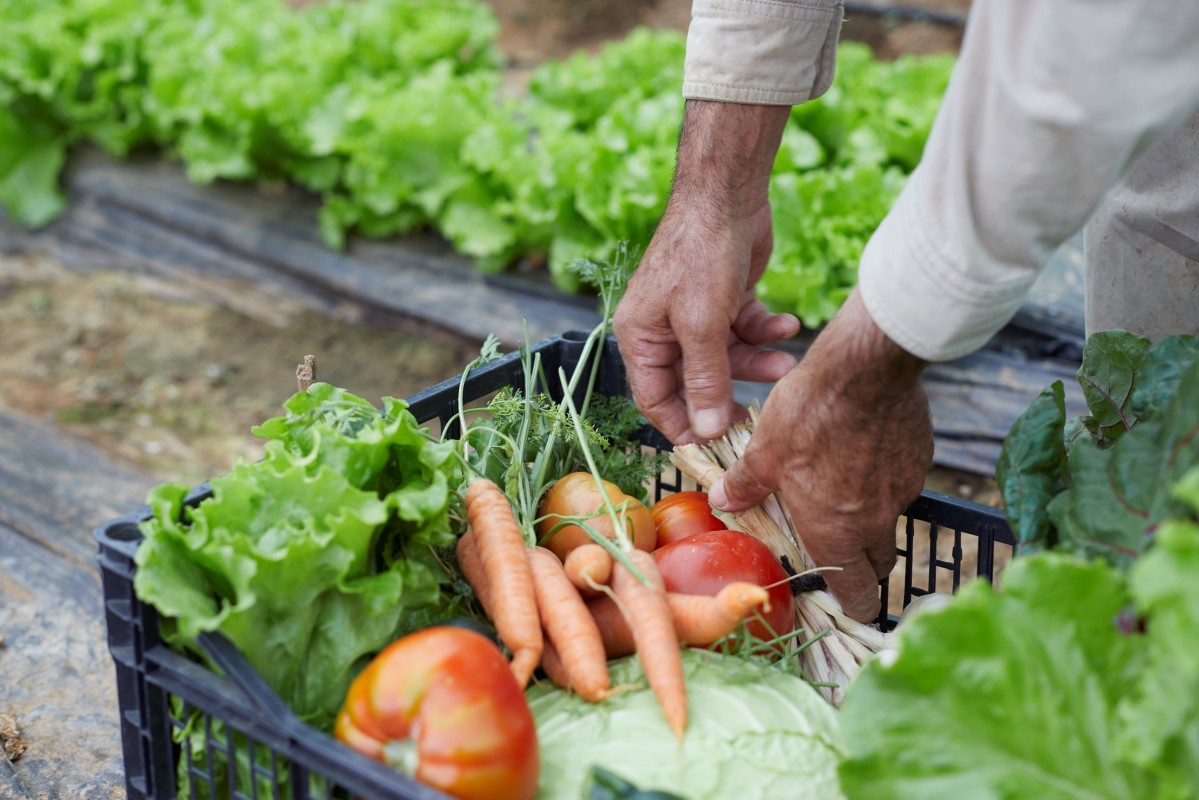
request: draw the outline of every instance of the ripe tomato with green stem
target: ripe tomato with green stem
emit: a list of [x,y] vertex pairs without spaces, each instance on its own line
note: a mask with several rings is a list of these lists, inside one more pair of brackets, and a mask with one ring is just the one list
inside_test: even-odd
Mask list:
[[386,763],[420,781],[461,800],[531,800],[535,797],[540,769],[539,750],[532,713],[501,649],[485,636],[462,627],[436,626],[400,638],[377,655],[352,683],[335,725],[334,736],[362,754]]

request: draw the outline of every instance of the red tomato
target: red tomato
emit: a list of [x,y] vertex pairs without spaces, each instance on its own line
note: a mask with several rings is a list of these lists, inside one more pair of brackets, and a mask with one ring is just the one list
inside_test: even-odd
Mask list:
[[[539,516],[551,515],[589,517],[604,509],[603,497],[593,476],[586,472],[576,472],[559,479],[547,491],[539,508]],[[627,502],[624,513],[631,526],[632,541],[635,548],[647,551],[653,550],[656,539],[655,527],[649,510],[640,501],[626,495],[613,483],[603,480],[603,486],[610,501],[618,507]],[[594,541],[588,533],[579,525],[568,525],[559,529],[544,545],[564,561],[570,551],[581,544]],[[602,535],[611,539],[615,538],[611,518],[606,513],[588,519],[588,524]],[[551,516],[536,526],[539,539],[543,539],[560,520]]]
[[726,524],[714,515],[706,492],[698,491],[688,491],[675,493],[662,498],[650,509],[656,530],[656,547],[658,548],[695,534],[710,531],[727,529]]
[[369,757],[388,763],[419,781],[462,800],[531,800],[536,794],[540,764],[535,725],[525,697],[500,649],[482,634],[463,628],[438,625],[406,636],[386,647],[352,683],[334,729],[336,738]]
[[795,624],[794,604],[787,573],[769,548],[755,537],[739,531],[724,530],[700,533],[664,546],[653,553],[667,591],[714,596],[726,585],[735,581],[747,581],[762,586],[777,584],[768,590],[771,610],[762,614],[769,631],[756,617],[749,625],[750,633],[764,641],[791,632]]

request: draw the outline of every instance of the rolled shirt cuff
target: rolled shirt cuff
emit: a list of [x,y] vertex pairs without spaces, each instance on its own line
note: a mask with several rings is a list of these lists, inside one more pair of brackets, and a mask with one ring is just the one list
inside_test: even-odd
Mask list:
[[[937,228],[922,218],[919,187],[912,184],[923,179],[918,167],[901,196],[867,244],[859,264],[859,288],[864,303],[872,318],[887,336],[910,353],[928,361],[945,361],[957,358],[981,348],[1013,318],[1036,279],[1038,270],[1022,265],[996,263],[978,253],[971,256],[953,256],[938,246],[929,233]],[[968,260],[988,262],[988,267],[970,272],[962,267]]]
[[684,98],[769,105],[795,105],[817,97],[827,90],[834,76],[836,48],[843,15],[842,2],[789,2],[785,0],[694,0],[687,38],[683,91]]

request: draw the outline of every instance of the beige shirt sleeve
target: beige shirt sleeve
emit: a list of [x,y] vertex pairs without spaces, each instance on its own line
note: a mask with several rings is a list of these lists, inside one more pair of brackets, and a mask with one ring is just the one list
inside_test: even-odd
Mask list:
[[828,89],[834,74],[836,47],[842,19],[842,0],[693,0],[692,20],[688,29],[683,88],[684,98],[768,105],[795,105],[819,96]]
[[960,58],[921,161],[892,210],[868,244],[861,260],[859,284],[866,306],[877,323],[898,345],[929,361],[951,359],[981,347],[1014,316],[1042,266],[1060,244],[1081,228],[1105,195],[1138,156],[1165,137],[1199,106],[1199,2],[1154,0],[975,0]]

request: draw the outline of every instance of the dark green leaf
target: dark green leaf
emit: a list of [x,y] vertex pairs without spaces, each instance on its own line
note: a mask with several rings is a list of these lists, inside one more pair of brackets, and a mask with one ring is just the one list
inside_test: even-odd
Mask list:
[[587,800],[685,800],[678,795],[669,792],[658,790],[640,790],[632,783],[598,764],[593,766],[590,776],[590,784],[587,795]]
[[591,769],[590,786],[585,800],[683,800],[679,795],[656,789],[639,789],[631,782],[595,763]]
[[1065,488],[1065,467],[1066,457],[1064,439],[1065,409],[1063,384],[1059,381],[1043,390],[1016,422],[1005,439],[996,466],[996,478],[1003,497],[1006,516],[1022,550],[1036,550],[1053,546],[1056,541],[1047,510],[1048,502]]
[[587,794],[588,800],[624,800],[633,792],[638,791],[633,784],[599,765],[593,765],[591,773],[591,784]]
[[1072,488],[1054,501],[1049,511],[1065,545],[1084,553],[1104,555],[1117,563],[1127,564],[1150,545],[1155,526],[1165,518],[1185,513],[1187,507],[1170,490],[1199,460],[1199,359],[1182,370],[1169,370],[1174,393],[1161,396],[1163,404],[1149,407],[1147,415],[1113,447],[1103,451],[1083,439],[1071,453]]
[[1153,343],[1147,353],[1139,374],[1129,407],[1135,417],[1140,418],[1168,401],[1176,391],[1182,375],[1199,356],[1199,336],[1170,336]]
[[1098,427],[1106,438],[1117,439],[1136,422],[1128,407],[1136,381],[1137,372],[1143,363],[1150,344],[1148,339],[1123,331],[1108,331],[1093,334],[1087,340],[1084,350],[1082,365],[1078,371],[1077,377],[1087,403]]
[[[1138,498],[1128,496],[1128,489],[1118,477],[1113,464],[1116,458],[1117,448],[1103,449],[1091,439],[1083,437],[1077,441],[1069,456],[1069,466],[1072,484],[1048,503],[1048,514],[1056,533],[1056,545],[1090,555],[1100,555],[1115,563],[1127,564],[1139,554],[1148,522],[1148,510],[1136,504]],[[1125,437],[1119,449],[1123,450],[1129,440]]]
[[1121,476],[1130,493],[1139,488],[1136,496],[1143,498],[1149,511],[1150,524],[1154,524],[1167,517],[1179,515],[1186,507],[1169,489],[1199,463],[1199,358],[1191,362],[1178,376],[1174,393],[1126,437],[1138,446],[1127,448],[1127,453],[1117,453]]

